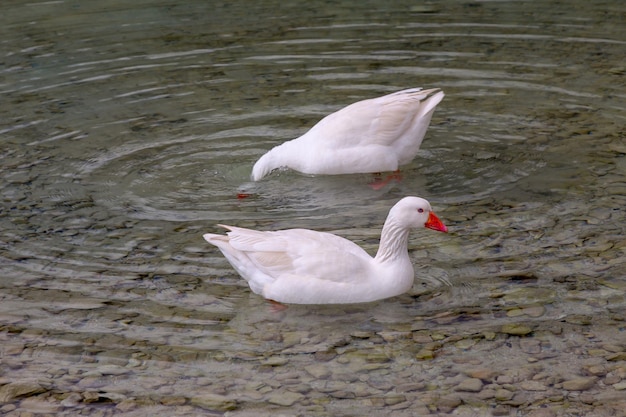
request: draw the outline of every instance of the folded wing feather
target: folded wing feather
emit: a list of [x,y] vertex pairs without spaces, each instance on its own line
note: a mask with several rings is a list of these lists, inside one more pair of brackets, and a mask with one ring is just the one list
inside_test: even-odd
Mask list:
[[304,278],[334,281],[346,283],[351,281],[358,282],[363,274],[367,273],[368,263],[363,260],[372,261],[371,256],[357,245],[347,240],[332,234],[301,229],[293,229],[267,232],[229,226],[221,226],[229,229],[228,238],[230,246],[235,250],[243,254],[260,270],[265,274],[277,278],[284,274],[294,274]]

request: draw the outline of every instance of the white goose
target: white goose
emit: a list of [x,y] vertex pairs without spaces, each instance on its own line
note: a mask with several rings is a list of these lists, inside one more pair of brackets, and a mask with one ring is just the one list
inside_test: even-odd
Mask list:
[[228,235],[207,234],[203,236],[206,241],[218,247],[233,267],[248,283],[253,292],[273,301],[297,304],[329,304],[369,302],[402,294],[412,287],[414,279],[414,271],[408,255],[408,237],[410,229],[424,227],[447,233],[447,228],[433,212],[428,201],[418,197],[405,197],[392,207],[383,226],[378,252],[374,258],[353,242],[332,234],[303,229],[294,229],[275,231],[257,231],[249,229],[219,225],[229,230]]
[[380,97],[357,102],[325,117],[303,135],[273,148],[261,157],[254,165],[251,177],[253,181],[258,181],[275,169],[280,168],[289,168],[307,174],[342,174],[396,171],[400,166],[409,163],[416,155],[422,142],[436,106],[444,98],[444,93],[438,89],[423,90],[419,88],[411,88]]

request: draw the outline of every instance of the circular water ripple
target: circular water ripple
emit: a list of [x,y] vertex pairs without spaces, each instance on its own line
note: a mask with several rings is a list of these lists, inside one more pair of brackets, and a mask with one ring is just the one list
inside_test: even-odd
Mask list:
[[[290,219],[310,218],[312,226],[320,219],[341,223],[348,215],[361,227],[373,220],[381,223],[392,202],[404,195],[421,195],[439,203],[469,201],[510,189],[520,180],[547,165],[535,142],[528,142],[528,135],[546,127],[511,114],[482,113],[474,118],[448,118],[449,111],[442,110],[438,121],[433,123],[421,152],[412,163],[402,169],[402,179],[378,190],[368,185],[377,178],[371,175],[323,176],[311,177],[292,172],[276,172],[259,183],[248,181],[253,162],[270,147],[297,136],[307,129],[272,128],[285,120],[270,114],[254,117],[258,125],[221,130],[219,122],[213,124],[214,133],[206,135],[159,137],[124,144],[92,157],[80,167],[77,177],[96,192],[93,197],[98,204],[124,210],[131,218],[172,221],[230,221],[263,220],[288,227]],[[511,123],[517,127],[506,131],[504,126]],[[491,126],[492,131],[484,130],[483,125]],[[371,206],[380,200],[384,201],[382,205]],[[250,198],[237,199],[242,193]],[[332,220],[333,214],[341,219]]]

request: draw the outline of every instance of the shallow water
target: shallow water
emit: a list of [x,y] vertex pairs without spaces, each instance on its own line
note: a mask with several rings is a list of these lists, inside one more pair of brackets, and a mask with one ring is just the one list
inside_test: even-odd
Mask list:
[[[367,2],[232,2],[218,7],[202,1],[144,1],[3,2],[0,44],[0,167],[0,412],[5,415],[228,415],[528,415],[621,415],[626,387],[626,335],[624,331],[626,163],[624,64],[626,18],[621,2]],[[336,307],[292,307],[277,313],[248,289],[217,250],[202,241],[202,232],[217,231],[218,222],[264,229],[300,227],[336,232],[374,252],[387,209],[405,194],[427,197],[451,233],[414,232],[409,243],[417,280],[409,294],[374,303]],[[290,172],[275,173],[257,184],[248,180],[252,164],[266,149],[303,133],[321,117],[355,101],[414,86],[441,87],[447,95],[436,111],[418,157],[402,170],[403,179],[375,192],[368,185],[371,175],[309,177]]]

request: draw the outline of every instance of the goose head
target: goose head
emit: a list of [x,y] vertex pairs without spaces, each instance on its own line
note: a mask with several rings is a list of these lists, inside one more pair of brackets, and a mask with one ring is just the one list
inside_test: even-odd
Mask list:
[[427,228],[438,231],[447,232],[447,228],[439,218],[434,213],[429,202],[423,198],[410,196],[404,198],[393,206],[389,213],[389,218],[393,220],[398,226],[408,229],[415,228]]

